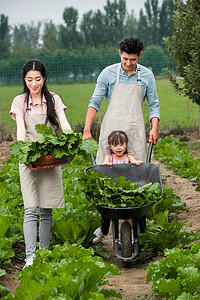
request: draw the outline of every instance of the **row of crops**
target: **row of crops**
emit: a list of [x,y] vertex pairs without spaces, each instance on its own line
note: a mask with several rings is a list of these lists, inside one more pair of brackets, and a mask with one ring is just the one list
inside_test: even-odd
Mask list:
[[[86,167],[91,164],[89,158],[88,161],[77,155],[70,165],[62,166],[66,205],[65,209],[54,209],[51,242],[50,249],[37,250],[33,266],[25,268],[19,277],[21,283],[15,295],[1,284],[0,289],[0,296],[6,299],[104,299],[111,297],[122,298],[122,295],[113,290],[104,287],[108,284],[107,275],[120,275],[119,269],[114,265],[104,263],[102,256],[110,255],[100,246],[93,247],[91,242],[94,237],[93,233],[100,224],[101,219],[98,213],[94,213],[94,206],[86,200],[79,181]],[[172,189],[165,187],[162,199],[155,204],[148,214],[147,219],[147,232],[140,235],[140,255],[144,256],[152,250],[157,254],[164,253],[164,258],[149,264],[148,269],[147,281],[152,281],[152,289],[155,294],[171,299],[199,299],[200,289],[200,243],[194,243],[200,239],[200,230],[194,232],[189,229],[190,224],[181,223],[174,217],[178,210],[187,210],[186,205],[180,201],[179,197],[173,193]],[[1,191],[0,208],[0,276],[4,276],[6,272],[6,265],[9,265],[13,257],[20,254],[14,251],[16,243],[23,243],[23,204],[19,182],[18,163],[15,158],[10,158],[0,172],[0,187]],[[154,156],[169,165],[182,176],[190,178],[196,185],[198,194],[200,183],[200,159],[194,160],[194,156],[188,149],[187,145],[172,137],[167,137],[160,140],[155,149]],[[20,253],[23,260],[25,253]]]

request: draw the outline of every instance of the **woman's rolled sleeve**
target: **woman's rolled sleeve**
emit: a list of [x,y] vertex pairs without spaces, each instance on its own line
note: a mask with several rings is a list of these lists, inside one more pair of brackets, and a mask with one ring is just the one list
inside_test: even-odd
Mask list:
[[67,108],[63,102],[62,101],[59,95],[55,94],[53,94],[53,95],[55,102],[55,109],[57,116],[62,110],[66,110]]
[[9,111],[9,116],[14,120],[16,120],[16,115],[23,117],[24,117],[25,111],[25,99],[23,95],[18,95],[20,96],[15,97],[12,103],[10,113]]

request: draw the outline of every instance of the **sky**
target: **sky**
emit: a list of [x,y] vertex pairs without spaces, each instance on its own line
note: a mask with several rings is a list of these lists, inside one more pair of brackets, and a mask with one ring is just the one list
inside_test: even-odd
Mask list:
[[[3,14],[8,17],[8,21],[9,25],[30,24],[32,20],[35,24],[39,21],[48,21],[52,20],[55,25],[64,24],[62,17],[63,12],[65,8],[71,6],[77,9],[79,14],[79,22],[81,19],[83,14],[91,10],[95,11],[99,9],[104,13],[104,7],[108,1],[104,0],[36,0],[32,1],[24,0],[0,0],[0,14]],[[138,18],[141,7],[144,11],[144,4],[145,0],[126,0],[126,6],[129,13],[133,10],[136,18]],[[163,0],[159,0],[159,6],[163,5],[162,4]],[[114,1],[110,0],[111,4]]]

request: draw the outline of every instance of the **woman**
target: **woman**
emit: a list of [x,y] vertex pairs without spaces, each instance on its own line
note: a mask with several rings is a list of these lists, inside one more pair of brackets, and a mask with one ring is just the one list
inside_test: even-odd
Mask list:
[[[65,205],[62,179],[61,166],[49,169],[33,170],[22,164],[19,165],[21,187],[25,211],[24,216],[24,235],[26,250],[26,266],[32,265],[35,257],[37,234],[37,225],[38,211],[40,216],[39,233],[39,248],[49,247],[52,221],[52,208],[64,208]],[[62,103],[61,99],[58,95],[48,91],[46,83],[47,75],[45,65],[39,60],[34,59],[26,62],[23,68],[23,76],[24,92],[14,98],[11,108],[10,115],[16,122],[17,128],[17,140],[27,141],[31,142],[39,135],[35,130],[35,124],[45,124],[52,127],[56,130],[60,125],[62,130],[71,129],[65,115],[66,106]],[[57,117],[59,121],[58,124]]]

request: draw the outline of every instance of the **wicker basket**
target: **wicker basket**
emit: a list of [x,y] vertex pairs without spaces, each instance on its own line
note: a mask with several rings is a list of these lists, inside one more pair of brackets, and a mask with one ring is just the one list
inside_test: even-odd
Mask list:
[[29,167],[33,169],[40,169],[51,168],[59,166],[63,164],[68,164],[73,160],[74,156],[74,155],[67,157],[68,156],[64,156],[61,158],[56,158],[52,155],[47,155],[39,158],[34,162]]

